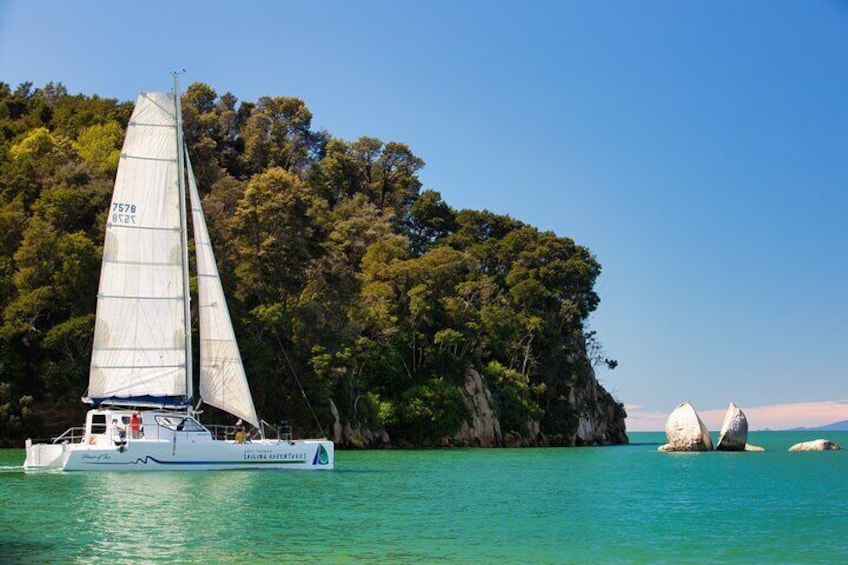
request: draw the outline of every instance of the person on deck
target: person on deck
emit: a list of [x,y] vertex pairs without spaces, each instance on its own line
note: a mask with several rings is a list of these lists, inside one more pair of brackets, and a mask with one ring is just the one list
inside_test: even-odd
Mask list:
[[134,412],[130,419],[130,425],[129,423],[131,438],[134,439],[141,439],[141,426],[142,420],[141,416],[139,412]]
[[245,442],[245,429],[243,423],[240,418],[236,423],[235,441],[240,444]]
[[118,420],[113,418],[112,423],[112,436],[113,440],[116,445],[122,445],[126,443],[126,430],[124,426]]

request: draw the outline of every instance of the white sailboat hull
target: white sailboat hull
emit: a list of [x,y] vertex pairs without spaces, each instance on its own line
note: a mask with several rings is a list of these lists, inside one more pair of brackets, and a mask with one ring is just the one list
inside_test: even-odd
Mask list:
[[51,444],[27,444],[24,468],[29,471],[46,470],[77,471],[146,471],[268,469],[305,470],[332,470],[334,465],[333,442],[325,440],[259,440],[243,443],[227,440],[210,440],[194,442],[190,440],[141,440],[128,440],[124,446],[104,446],[79,443]]
[[[157,411],[134,412],[124,409],[99,409],[88,411],[84,428],[72,428],[50,444],[36,444],[27,439],[24,469],[31,471],[143,471],[265,469],[332,470],[334,465],[334,445],[332,441],[321,439],[292,439],[287,434],[274,438],[245,436],[244,427],[213,426],[218,436],[187,412]],[[134,429],[131,422],[133,414],[140,416]]]

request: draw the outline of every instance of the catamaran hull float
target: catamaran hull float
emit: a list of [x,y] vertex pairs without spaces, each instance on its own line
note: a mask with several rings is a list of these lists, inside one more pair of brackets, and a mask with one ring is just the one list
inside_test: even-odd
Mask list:
[[125,445],[104,448],[96,445],[76,444],[34,444],[27,442],[25,468],[30,471],[45,470],[84,471],[144,471],[199,470],[275,469],[306,470],[333,470],[333,445],[332,441],[310,440],[280,441],[262,440],[241,444],[233,442],[215,442],[215,445],[158,440],[131,440]]

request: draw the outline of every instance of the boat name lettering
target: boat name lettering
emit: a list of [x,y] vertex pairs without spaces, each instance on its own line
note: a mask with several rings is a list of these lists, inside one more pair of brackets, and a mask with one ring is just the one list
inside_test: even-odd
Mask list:
[[95,461],[110,460],[110,454],[99,454],[95,455],[89,454],[81,454],[81,458],[85,460],[97,460]]
[[306,453],[284,453],[262,452],[244,452],[244,460],[297,460],[306,461]]

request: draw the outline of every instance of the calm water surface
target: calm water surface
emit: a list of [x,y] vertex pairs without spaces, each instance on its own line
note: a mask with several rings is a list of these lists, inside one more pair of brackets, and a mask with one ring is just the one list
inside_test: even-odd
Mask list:
[[767,447],[766,453],[661,454],[655,449],[663,434],[631,433],[633,445],[603,448],[337,452],[336,470],[328,473],[257,471],[253,472],[73,473],[22,473],[23,450],[0,450],[0,563],[651,563],[848,563],[848,452],[788,453],[785,449],[794,442],[825,436],[848,448],[848,432],[752,432],[750,442]]

